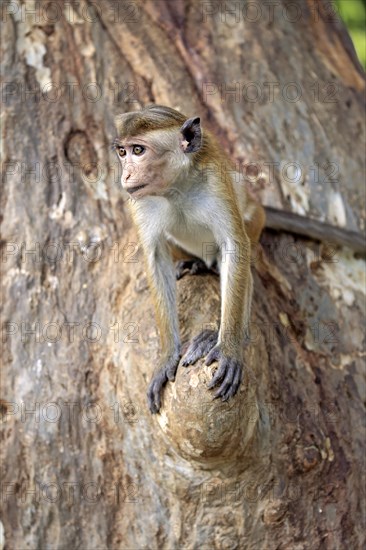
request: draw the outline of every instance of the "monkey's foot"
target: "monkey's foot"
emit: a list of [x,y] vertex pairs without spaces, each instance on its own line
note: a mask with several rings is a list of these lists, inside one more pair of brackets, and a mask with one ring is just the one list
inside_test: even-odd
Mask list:
[[211,363],[217,360],[219,364],[216,372],[208,386],[209,389],[221,384],[217,392],[215,393],[214,398],[222,397],[222,401],[227,401],[228,399],[236,394],[240,386],[242,376],[243,364],[238,360],[224,355],[219,346],[215,346],[208,355],[205,363],[208,367]]
[[208,268],[206,264],[202,259],[195,259],[178,261],[176,265],[176,279],[178,280],[182,278],[186,274],[194,275],[198,274],[207,273],[213,273],[217,275],[219,274],[215,263],[212,268]]
[[187,366],[194,363],[199,359],[206,356],[210,351],[217,344],[218,336],[218,331],[206,329],[193,339],[189,346],[187,351],[184,356],[182,363],[182,366]]
[[149,409],[152,414],[158,413],[161,407],[161,397],[163,392],[163,388],[168,381],[174,381],[179,362],[180,355],[177,351],[167,362],[167,363],[154,374],[150,383],[147,393],[148,405]]

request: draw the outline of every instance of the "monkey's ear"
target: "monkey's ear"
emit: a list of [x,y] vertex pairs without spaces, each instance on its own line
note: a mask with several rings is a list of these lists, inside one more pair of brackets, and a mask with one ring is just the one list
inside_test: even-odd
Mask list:
[[195,117],[187,120],[183,125],[180,130],[183,137],[181,144],[183,149],[185,153],[190,153],[198,151],[201,147],[202,141],[202,134],[200,122],[200,117]]

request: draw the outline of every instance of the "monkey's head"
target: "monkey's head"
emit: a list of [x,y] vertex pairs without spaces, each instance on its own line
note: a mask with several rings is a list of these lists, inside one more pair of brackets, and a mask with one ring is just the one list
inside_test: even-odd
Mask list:
[[202,141],[202,135],[199,117],[188,119],[177,111],[168,107],[156,105],[151,105],[141,110],[121,115],[116,120],[118,135],[113,144],[122,165],[122,174],[121,183],[123,188],[136,199],[149,195],[162,195],[167,192],[182,175],[188,170],[191,163],[191,153],[196,153],[201,149]]

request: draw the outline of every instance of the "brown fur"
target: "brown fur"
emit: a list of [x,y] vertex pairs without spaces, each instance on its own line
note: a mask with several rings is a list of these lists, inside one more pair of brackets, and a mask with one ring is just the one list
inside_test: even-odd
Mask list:
[[180,127],[185,122],[186,117],[177,111],[168,107],[157,105],[149,105],[141,110],[121,115],[116,118],[116,124],[119,138],[123,139],[146,133],[152,130],[162,130],[174,127]]
[[[116,122],[119,140],[134,137],[148,132],[154,130],[161,130],[175,128],[179,129],[188,117],[169,107],[158,105],[149,105],[139,111],[124,114],[117,117]],[[225,182],[225,194],[229,188],[230,201],[235,199],[228,171],[233,169],[233,165],[224,152],[214,137],[209,133],[205,131],[203,134],[202,146],[198,152],[193,154],[193,161],[198,169],[206,167],[209,163],[216,166],[218,172],[221,173]],[[251,242],[257,242],[259,238],[265,222],[265,218],[264,211],[258,203],[257,215],[254,215],[252,221],[244,223]],[[254,199],[249,199],[252,203]]]
[[[245,330],[249,324],[252,295],[252,277],[250,267],[251,245],[257,242],[264,225],[264,211],[247,193],[244,187],[234,185],[232,178],[233,166],[214,136],[200,128],[199,122],[165,106],[151,105],[139,111],[122,115],[117,119],[118,141],[125,148],[126,166],[122,184],[137,197],[165,195],[174,207],[172,211],[164,210],[166,203],[158,203],[163,212],[172,212],[172,225],[167,237],[198,255],[196,244],[200,242],[200,235],[186,233],[190,220],[190,211],[186,210],[185,201],[172,199],[170,194],[175,185],[181,185],[181,193],[187,193],[187,200],[202,201],[197,203],[196,218],[191,217],[192,222],[204,236],[207,229],[197,216],[202,203],[202,212],[207,213],[206,202],[211,199],[215,214],[210,223],[210,238],[215,234],[222,253],[221,269],[223,292],[221,304],[221,322],[217,344],[221,353],[215,357],[228,374],[227,383],[220,388],[222,397],[231,384],[234,389],[232,395],[237,391],[240,369]],[[171,258],[189,258],[190,254],[177,246],[166,242],[164,218],[159,219],[149,201],[139,204],[138,198],[132,209],[134,219],[138,227],[146,262],[148,278],[153,295],[165,364],[153,378],[148,392],[151,412],[159,410],[159,395],[167,377],[173,381],[179,359],[180,341]],[[139,159],[133,157],[133,137],[139,137],[147,146],[144,156]],[[128,171],[128,162],[135,163],[140,167],[135,178]],[[233,250],[226,250],[225,243],[239,251],[236,257],[232,257]],[[150,237],[148,220],[151,213],[153,242]],[[159,130],[163,132],[162,136],[150,134]],[[179,133],[184,124],[179,144]]]

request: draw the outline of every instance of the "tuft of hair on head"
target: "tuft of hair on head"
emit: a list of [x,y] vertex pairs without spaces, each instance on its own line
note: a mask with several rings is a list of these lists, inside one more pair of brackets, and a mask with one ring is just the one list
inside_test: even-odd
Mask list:
[[178,111],[166,106],[151,104],[143,108],[139,111],[135,111],[123,114],[116,117],[115,122],[117,129],[119,138],[124,139],[128,137],[133,137],[142,133],[154,130],[162,130],[175,127],[179,128],[185,121],[187,117]]

